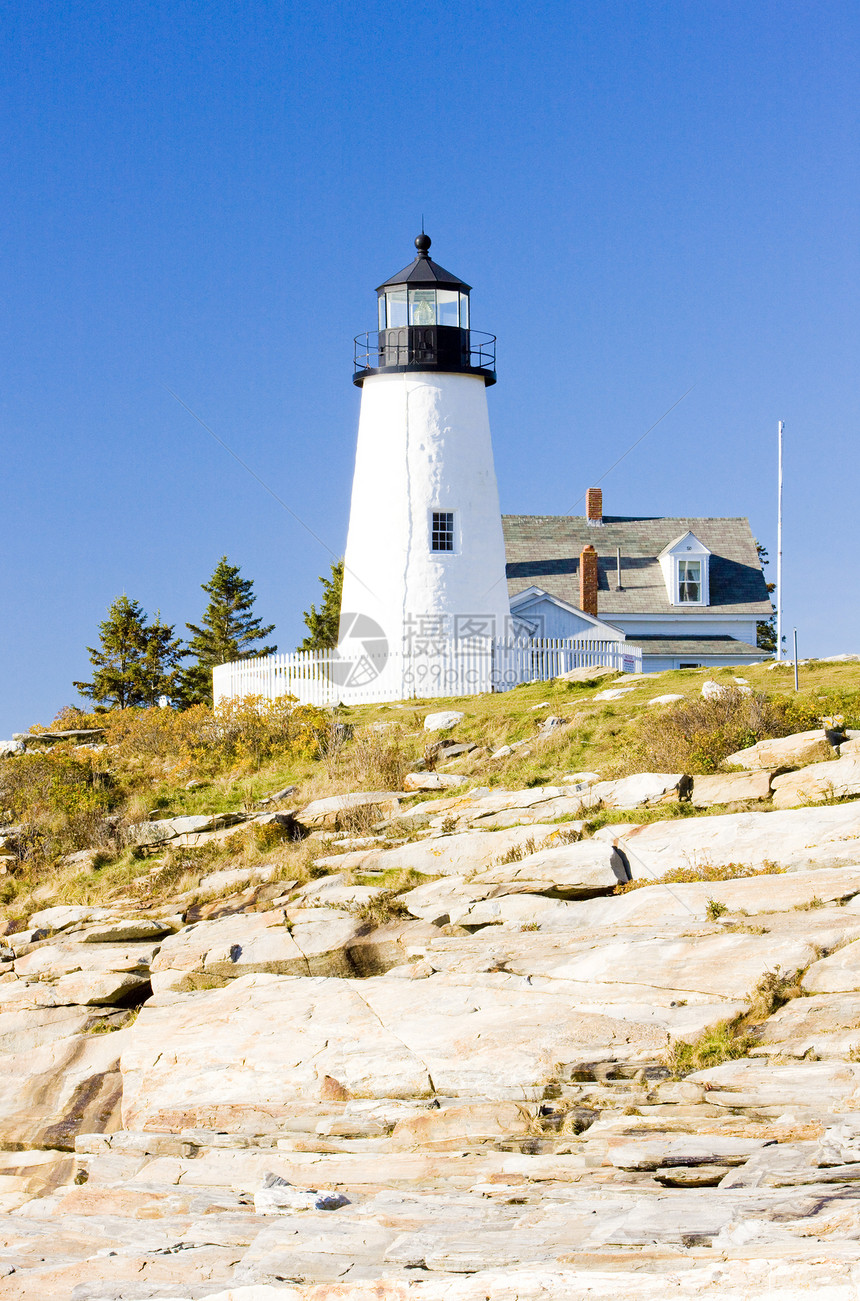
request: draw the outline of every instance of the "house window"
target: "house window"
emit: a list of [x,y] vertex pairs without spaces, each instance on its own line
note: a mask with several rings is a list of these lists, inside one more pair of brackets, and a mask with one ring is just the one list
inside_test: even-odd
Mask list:
[[432,511],[431,538],[431,552],[454,552],[454,512],[440,511]]
[[701,603],[701,561],[681,559],[678,562],[678,577],[679,603]]

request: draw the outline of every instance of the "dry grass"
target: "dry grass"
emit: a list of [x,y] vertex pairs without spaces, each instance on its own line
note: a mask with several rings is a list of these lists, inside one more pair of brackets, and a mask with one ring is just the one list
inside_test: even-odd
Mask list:
[[680,1076],[719,1065],[726,1061],[745,1057],[756,1042],[755,1038],[744,1030],[742,1017],[720,1022],[707,1029],[692,1042],[677,1040],[672,1043],[664,1059],[664,1064],[674,1076]]
[[374,927],[378,927],[395,920],[413,920],[406,905],[397,896],[396,892],[392,890],[387,890],[364,902],[351,905],[349,910],[355,914],[361,922]]
[[787,1002],[804,994],[801,983],[804,972],[802,968],[791,972],[782,972],[778,963],[773,970],[766,971],[752,993],[746,1019],[747,1024],[755,1024],[766,1019]]
[[742,693],[738,687],[727,687],[724,694],[714,699],[691,698],[644,716],[637,728],[636,743],[644,769],[665,772],[705,773],[715,772],[729,755],[767,737],[779,737],[820,726],[820,710],[807,701],[780,698],[772,699],[760,692]]
[[643,878],[619,884],[615,889],[615,894],[623,894],[636,889],[669,884],[705,882],[709,883],[768,875],[783,874],[785,870],[772,863],[766,863],[760,867],[738,863],[730,863],[722,865],[705,864],[693,865],[672,869],[659,879]]

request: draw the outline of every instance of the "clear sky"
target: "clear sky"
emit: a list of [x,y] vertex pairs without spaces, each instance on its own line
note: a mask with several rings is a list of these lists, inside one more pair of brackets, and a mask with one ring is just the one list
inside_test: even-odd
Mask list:
[[805,653],[859,652],[858,549],[858,8],[854,2],[778,0],[548,0],[389,5],[326,3],[12,0],[2,7],[0,300],[2,305],[0,738],[54,716],[89,670],[86,651],[111,600],[123,591],[180,627],[202,615],[204,582],[223,553],[256,582],[258,614],[276,624],[279,649],[294,648],[331,555],[174,400],[173,391],[339,556],[344,548],[360,392],[351,383],[352,335],[375,326],[374,286],[409,262],[423,213],[438,261],[473,285],[473,326],[498,334],[498,384],[488,394],[503,512],[582,513],[582,493],[692,385],[692,391],[603,482],[606,514],[744,515],[775,557],[776,425],[786,420],[785,617]]

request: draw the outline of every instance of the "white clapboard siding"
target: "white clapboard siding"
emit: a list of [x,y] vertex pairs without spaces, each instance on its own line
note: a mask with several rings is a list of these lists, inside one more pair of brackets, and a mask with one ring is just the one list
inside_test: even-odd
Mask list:
[[608,667],[620,672],[642,672],[642,649],[624,641],[577,638],[501,640],[486,637],[434,643],[432,654],[390,652],[387,656],[367,655],[355,663],[340,658],[336,650],[299,651],[220,665],[213,670],[214,701],[251,696],[273,699],[289,694],[304,704],[321,706],[467,695],[506,690],[526,682],[547,680],[581,667]]

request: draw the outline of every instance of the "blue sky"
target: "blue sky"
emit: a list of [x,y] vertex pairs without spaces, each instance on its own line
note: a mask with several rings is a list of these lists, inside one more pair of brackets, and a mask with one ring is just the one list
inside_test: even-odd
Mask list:
[[854,3],[544,2],[379,6],[315,3],[13,3],[0,12],[2,382],[0,737],[50,719],[89,670],[86,651],[112,598],[124,591],[180,627],[202,615],[204,582],[223,553],[256,582],[258,613],[276,625],[280,649],[295,647],[330,554],[205,432],[166,390],[172,389],[339,555],[345,542],[359,396],[351,381],[352,335],[374,326],[374,286],[408,262],[423,213],[438,261],[473,285],[473,326],[497,333],[499,382],[489,395],[502,509],[513,513],[578,513],[586,489],[692,384],[692,392],[603,482],[606,513],[745,515],[774,556],[776,420],[786,420],[785,619],[807,654],[860,651],[856,569],[858,546],[858,11]]

